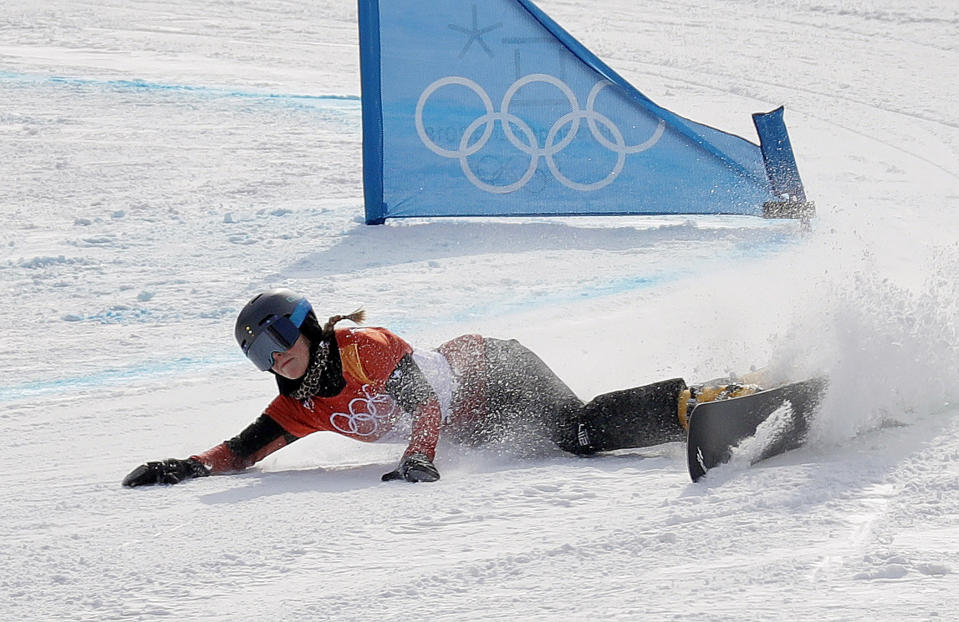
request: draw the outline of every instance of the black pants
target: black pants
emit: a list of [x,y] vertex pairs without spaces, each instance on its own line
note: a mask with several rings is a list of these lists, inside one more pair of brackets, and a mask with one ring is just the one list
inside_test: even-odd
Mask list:
[[682,379],[673,379],[649,385],[603,394],[584,404],[562,380],[535,354],[515,340],[508,341],[486,338],[485,342],[487,365],[487,413],[481,424],[471,430],[469,442],[475,444],[504,438],[535,445],[536,439],[545,440],[571,453],[584,454],[618,449],[653,445],[684,438],[685,433],[677,418],[678,395],[686,386]]

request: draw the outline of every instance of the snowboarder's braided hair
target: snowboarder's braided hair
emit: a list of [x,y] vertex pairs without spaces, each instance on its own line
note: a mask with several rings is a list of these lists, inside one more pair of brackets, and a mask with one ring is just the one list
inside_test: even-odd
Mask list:
[[361,324],[365,321],[366,313],[361,307],[346,315],[336,315],[329,317],[327,323],[322,328],[323,335],[328,335],[332,334],[336,323],[341,321],[347,319],[357,324]]

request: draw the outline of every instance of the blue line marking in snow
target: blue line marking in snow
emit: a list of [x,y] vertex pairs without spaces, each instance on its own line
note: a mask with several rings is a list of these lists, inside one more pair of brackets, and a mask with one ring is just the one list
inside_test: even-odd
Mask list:
[[141,381],[145,379],[176,375],[189,371],[194,371],[212,366],[235,362],[236,356],[224,354],[199,358],[182,357],[168,360],[155,360],[120,368],[108,369],[92,373],[87,375],[27,382],[12,386],[0,386],[0,402],[10,402],[72,391],[92,390],[105,386],[121,384],[126,381]]
[[[391,329],[399,333],[415,331],[426,322],[433,324],[462,324],[475,318],[503,315],[518,311],[528,311],[593,298],[599,298],[652,288],[674,282],[703,272],[704,266],[698,263],[673,270],[661,270],[654,274],[626,276],[591,286],[563,292],[517,297],[514,293],[498,300],[464,308],[444,320],[438,321],[435,317],[424,320],[410,320],[406,315],[388,322]],[[767,240],[760,242],[748,242],[740,244],[730,253],[732,260],[757,260],[799,243],[799,238],[788,234],[774,234]]]
[[505,314],[519,310],[525,311],[593,298],[599,298],[648,288],[676,280],[688,272],[676,271],[652,276],[636,276],[613,280],[597,286],[559,293],[527,296],[522,298],[478,305],[466,308],[453,316],[452,322],[461,323],[476,317]]
[[139,91],[146,90],[166,92],[176,92],[211,97],[224,97],[303,102],[360,102],[360,97],[353,95],[311,95],[278,93],[266,91],[246,90],[190,85],[170,84],[140,80],[101,80],[38,74],[7,72],[0,71],[0,81],[39,85],[44,84],[62,85],[72,87],[92,87],[131,91]]

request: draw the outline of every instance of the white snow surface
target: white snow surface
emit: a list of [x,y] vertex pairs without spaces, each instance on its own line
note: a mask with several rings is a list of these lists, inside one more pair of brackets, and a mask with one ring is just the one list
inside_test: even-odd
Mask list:
[[[655,102],[686,116],[756,140],[748,114],[783,105],[801,172],[819,214],[808,234],[793,223],[726,217],[411,220],[371,228],[362,224],[361,143],[356,8],[350,0],[5,0],[0,7],[0,326],[0,543],[0,618],[7,620],[771,620],[945,620],[959,617],[959,245],[959,7],[951,0],[828,2],[813,0],[731,0],[724,2],[541,0],[537,4]],[[520,340],[542,356],[583,397],[678,375],[694,381],[764,365],[788,378],[827,373],[832,385],[808,446],[756,465],[737,459],[692,485],[680,443],[585,459],[439,446],[437,484],[380,483],[404,448],[316,434],[278,452],[247,472],[158,487],[123,489],[119,480],[140,462],[200,452],[237,433],[257,416],[276,391],[270,376],[256,371],[235,348],[231,329],[237,309],[256,291],[282,284],[308,293],[322,317],[366,307],[372,324],[388,326],[422,348],[467,332]]]

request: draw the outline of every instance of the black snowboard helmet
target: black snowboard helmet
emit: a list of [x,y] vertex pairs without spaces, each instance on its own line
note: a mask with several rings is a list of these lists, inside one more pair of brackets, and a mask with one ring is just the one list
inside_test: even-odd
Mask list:
[[311,333],[318,324],[311,305],[305,297],[285,288],[270,290],[257,295],[245,305],[238,315],[235,326],[235,337],[243,352],[261,372],[270,370],[274,363],[273,356],[274,352],[285,352],[292,347],[302,332]]

